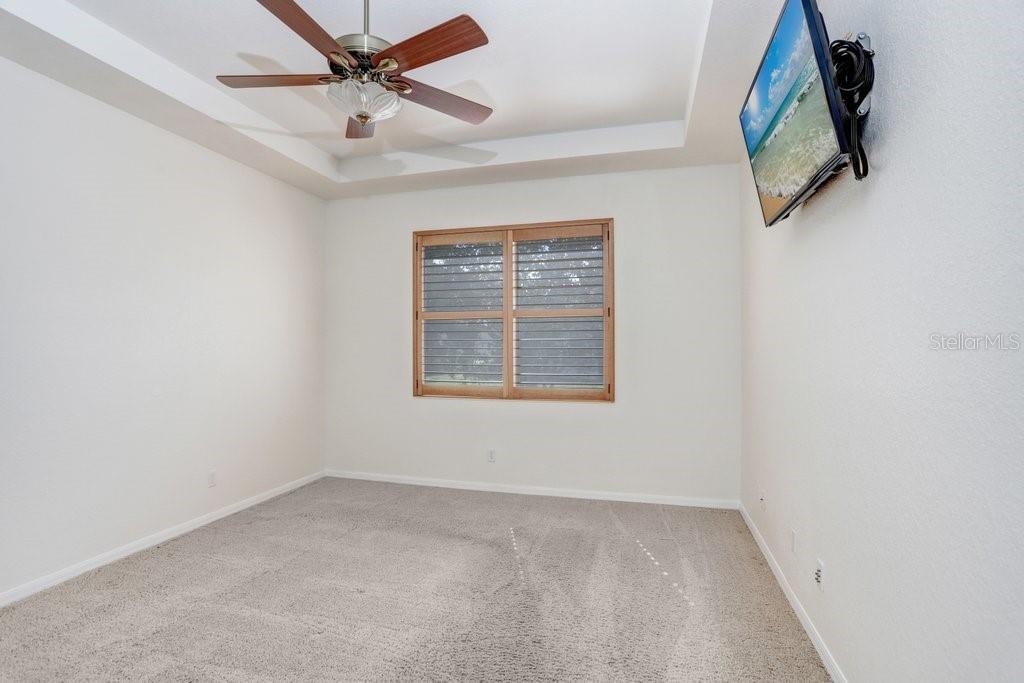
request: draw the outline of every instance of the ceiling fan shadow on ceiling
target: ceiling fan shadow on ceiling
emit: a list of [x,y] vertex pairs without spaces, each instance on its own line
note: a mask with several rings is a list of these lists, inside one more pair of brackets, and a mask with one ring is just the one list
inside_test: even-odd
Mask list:
[[363,32],[333,38],[292,0],[256,0],[328,59],[329,74],[248,75],[217,76],[217,81],[234,88],[328,85],[327,96],[340,109],[349,115],[346,138],[368,138],[373,136],[375,122],[393,117],[400,111],[404,99],[474,124],[482,123],[494,111],[488,107],[406,77],[405,72],[487,44],[488,39],[477,23],[467,15],[461,15],[394,45],[369,33],[369,0],[364,0]]

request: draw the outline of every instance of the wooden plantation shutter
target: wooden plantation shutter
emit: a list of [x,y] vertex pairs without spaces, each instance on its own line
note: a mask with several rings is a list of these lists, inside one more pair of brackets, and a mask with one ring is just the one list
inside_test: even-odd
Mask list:
[[419,369],[413,383],[418,395],[446,395],[500,397],[504,395],[504,263],[505,259],[504,236],[496,232],[442,234],[417,237],[417,280],[419,287],[416,315]]
[[425,231],[414,233],[414,394],[529,399],[614,400],[612,225],[611,219],[519,226],[503,226],[451,231]]
[[606,343],[611,321],[610,277],[605,255],[611,227],[603,223],[525,228],[512,231],[514,290],[512,313],[514,373],[512,393],[514,398],[552,398],[609,400],[611,396],[610,361],[610,348]]

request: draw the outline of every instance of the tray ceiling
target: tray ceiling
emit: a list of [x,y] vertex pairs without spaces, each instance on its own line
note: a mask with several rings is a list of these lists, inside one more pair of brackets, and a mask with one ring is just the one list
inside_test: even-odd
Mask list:
[[[217,74],[311,73],[324,70],[324,59],[253,0],[0,0],[0,38],[10,37],[0,54],[304,188],[328,196],[491,180],[539,173],[592,172],[606,168],[687,163],[683,151],[690,121],[701,114],[700,98],[742,98],[737,83],[713,93],[708,80],[738,63],[748,72],[767,39],[776,10],[756,1],[650,0],[643,2],[519,0],[515,2],[433,0],[426,2],[371,1],[370,31],[394,43],[459,14],[471,14],[490,37],[489,45],[410,72],[416,79],[494,107],[496,113],[476,127],[407,102],[398,117],[380,123],[372,140],[345,139],[345,117],[326,100],[323,87],[232,90],[214,81]],[[299,0],[302,7],[332,34],[360,32],[363,21],[360,0]],[[734,148],[723,154],[709,153],[706,135],[704,149],[693,157],[706,161],[735,160]],[[737,55],[731,42],[745,33],[757,39]],[[710,128],[725,127],[718,112],[704,115]],[[706,56],[713,47],[728,64],[708,64]],[[763,30],[745,20],[765,14]],[[65,68],[52,51],[62,49]]]

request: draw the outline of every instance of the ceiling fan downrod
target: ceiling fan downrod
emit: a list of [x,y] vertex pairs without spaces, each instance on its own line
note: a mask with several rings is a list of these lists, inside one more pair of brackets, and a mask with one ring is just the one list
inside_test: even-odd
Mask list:
[[[370,65],[369,60],[370,56],[391,47],[391,43],[379,37],[370,34],[370,0],[363,0],[363,32],[359,34],[347,34],[336,38],[337,43],[351,53],[355,54],[359,64],[355,66],[341,65],[341,71],[335,70],[335,72],[346,77],[353,77],[359,80],[367,80],[372,73],[390,71],[397,67],[397,62],[388,59],[389,64],[381,65],[385,68],[377,68]],[[390,69],[391,63],[395,65]]]

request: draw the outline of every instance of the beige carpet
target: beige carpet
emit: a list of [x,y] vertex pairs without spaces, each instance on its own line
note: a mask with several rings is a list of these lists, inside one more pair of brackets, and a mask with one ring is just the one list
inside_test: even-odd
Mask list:
[[461,491],[324,478],[296,491],[87,574],[0,611],[0,679],[7,681],[81,679],[273,681],[292,680],[744,680],[799,681],[829,680],[816,654],[737,512]]

